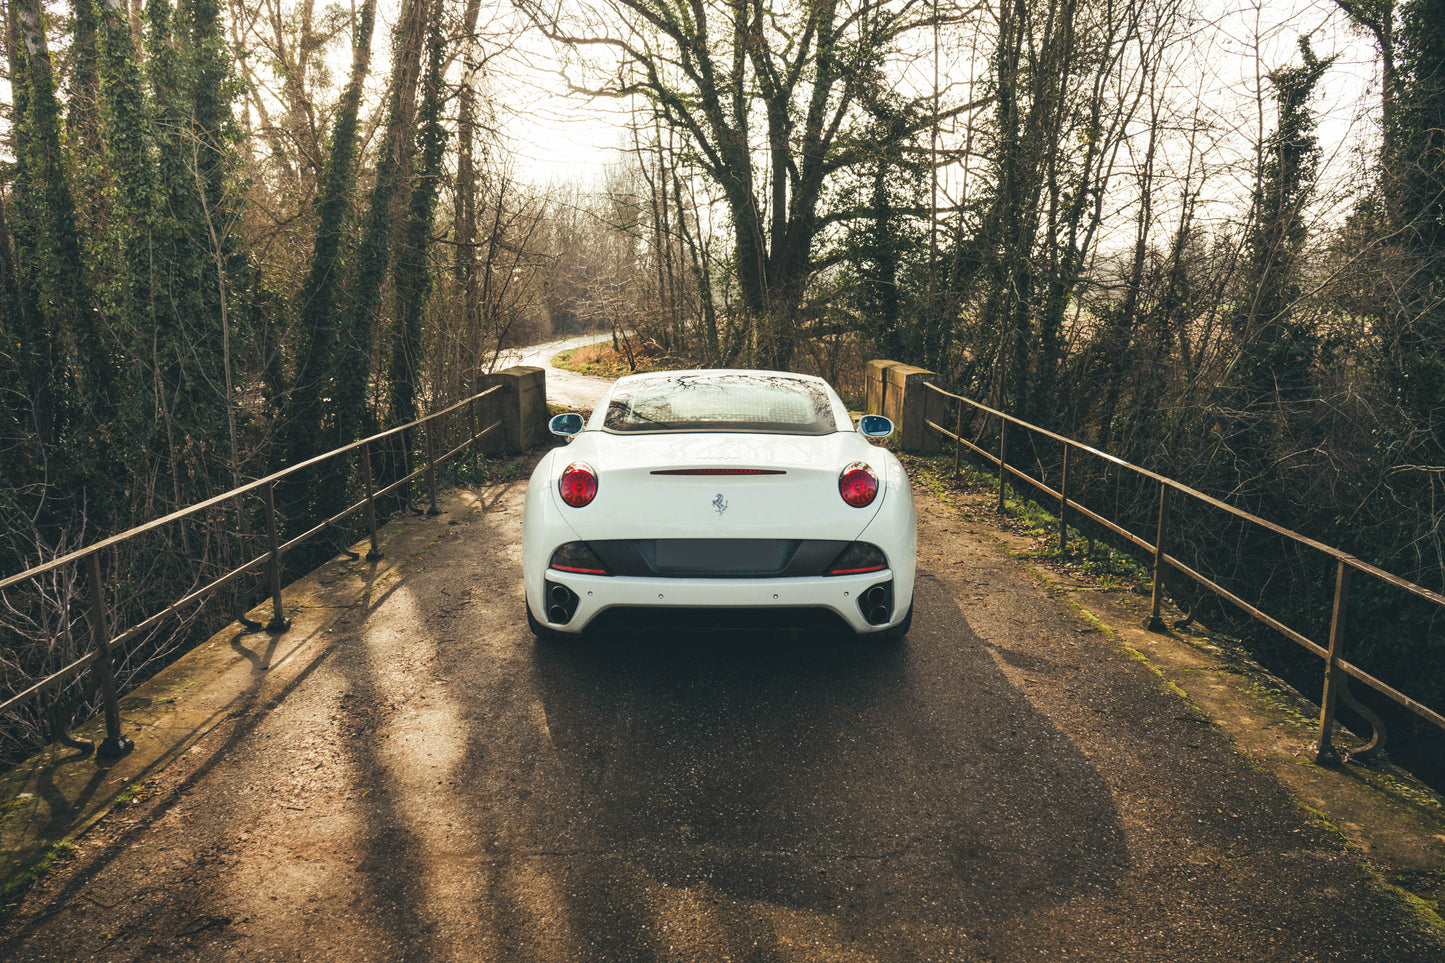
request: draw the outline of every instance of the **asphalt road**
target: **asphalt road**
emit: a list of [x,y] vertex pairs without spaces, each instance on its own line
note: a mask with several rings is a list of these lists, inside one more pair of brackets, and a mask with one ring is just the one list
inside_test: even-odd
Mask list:
[[890,961],[973,960],[1443,960],[1445,946],[1340,843],[1160,681],[1026,578],[994,542],[928,495],[920,493],[920,581],[914,630],[900,645],[782,635],[632,635],[575,644],[534,645],[523,619],[519,537],[522,483],[484,492],[490,512],[456,512],[441,539],[290,664],[284,696],[251,707],[212,732],[130,807],[106,819],[0,934],[0,958],[86,960]]

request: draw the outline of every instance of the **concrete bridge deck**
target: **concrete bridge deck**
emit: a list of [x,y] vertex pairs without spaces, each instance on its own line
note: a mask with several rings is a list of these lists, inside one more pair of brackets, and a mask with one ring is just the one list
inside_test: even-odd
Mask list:
[[1335,960],[1445,960],[1445,934],[1431,906],[1389,883],[1405,881],[1438,900],[1445,845],[1438,800],[1380,774],[1307,765],[1309,736],[1262,681],[1193,642],[1145,634],[1118,599],[1021,563],[982,513],[953,508],[920,489],[920,588],[913,631],[896,648],[805,637],[638,635],[560,646],[534,646],[523,619],[518,536],[524,481],[449,495],[440,519],[405,519],[387,527],[385,561],[332,563],[288,596],[296,625],[279,637],[225,633],[132,698],[125,718],[139,749],[107,771],[62,751],[22,789],[53,839],[86,824],[83,803],[130,797],[75,840],[75,849],[10,908],[0,933],[0,959],[209,960]]

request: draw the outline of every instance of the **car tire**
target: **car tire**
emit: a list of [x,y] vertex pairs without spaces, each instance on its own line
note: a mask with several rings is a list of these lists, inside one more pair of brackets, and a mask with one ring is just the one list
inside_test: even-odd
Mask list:
[[533,614],[529,603],[524,601],[529,629],[538,641],[547,642],[558,642],[566,638],[566,634],[550,628],[537,620]]
[[902,640],[910,629],[913,616],[913,606],[911,605],[903,620],[896,625],[882,631],[873,634],[873,638],[882,643],[890,643]]

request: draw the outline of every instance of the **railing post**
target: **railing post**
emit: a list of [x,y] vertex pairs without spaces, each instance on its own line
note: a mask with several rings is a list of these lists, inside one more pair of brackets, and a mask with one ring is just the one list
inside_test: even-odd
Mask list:
[[[246,498],[236,496],[233,500],[236,511],[236,520],[237,542],[243,548],[250,539],[249,525],[246,510]],[[244,626],[248,632],[258,632],[263,630],[264,625],[251,619],[247,615],[247,600],[245,595],[237,594],[234,600],[234,612],[235,620]],[[239,483],[235,487],[240,488]]]
[[287,631],[290,627],[290,620],[285,618],[282,601],[281,568],[274,491],[275,484],[273,480],[265,485],[265,499],[269,560],[270,585],[273,604],[273,617],[266,627],[266,632],[279,633]]
[[107,760],[121,757],[133,749],[133,743],[122,734],[109,640],[108,622],[98,550],[87,557],[90,601],[90,621],[92,640],[97,656],[93,670],[102,696],[107,735],[96,749],[97,759]]
[[1343,679],[1338,665],[1344,645],[1344,628],[1347,609],[1349,588],[1352,571],[1341,559],[1337,564],[1336,582],[1323,693],[1319,737],[1315,759],[1317,764],[1327,764],[1339,762],[1339,755],[1332,743],[1332,735],[1336,703]]
[[1069,483],[1069,473],[1071,446],[1065,443],[1063,451],[1062,470],[1060,490],[1059,533],[1059,544],[1060,554],[1067,553],[1067,518]]
[[366,498],[367,519],[370,538],[370,549],[365,557],[369,561],[377,561],[384,557],[379,548],[378,528],[374,500],[374,487],[369,442],[364,442],[361,451],[361,466]]
[[1167,631],[1160,614],[1162,605],[1166,563],[1165,559],[1166,551],[1168,515],[1171,487],[1161,479],[1158,521],[1156,538],[1151,605],[1151,615],[1147,624],[1150,630],[1158,632]]
[[1005,487],[1007,472],[1006,468],[1007,446],[1007,435],[1008,421],[1000,415],[1000,438],[998,462],[998,470],[999,474],[998,483],[997,510],[1001,515],[1005,509]]
[[437,495],[435,461],[436,451],[433,426],[434,418],[428,417],[425,422],[425,443],[427,451],[427,469],[426,476],[429,489],[430,506],[427,512],[428,516],[436,516],[440,514],[437,504]]
[[961,435],[964,401],[961,397],[958,402],[955,432],[955,455],[953,469],[953,477],[955,485],[959,482],[960,468],[960,459],[962,446]]
[[476,412],[477,398],[473,397],[467,404],[471,455],[473,468],[477,467],[480,447],[477,429],[477,416]]

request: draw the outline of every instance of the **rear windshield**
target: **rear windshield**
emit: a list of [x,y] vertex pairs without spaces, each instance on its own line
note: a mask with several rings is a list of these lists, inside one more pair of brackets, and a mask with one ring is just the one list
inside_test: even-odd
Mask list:
[[820,385],[782,376],[743,374],[715,374],[699,375],[682,372],[670,378],[643,381],[617,389],[610,400],[603,427],[612,432],[735,431],[822,435],[837,431],[829,398]]

